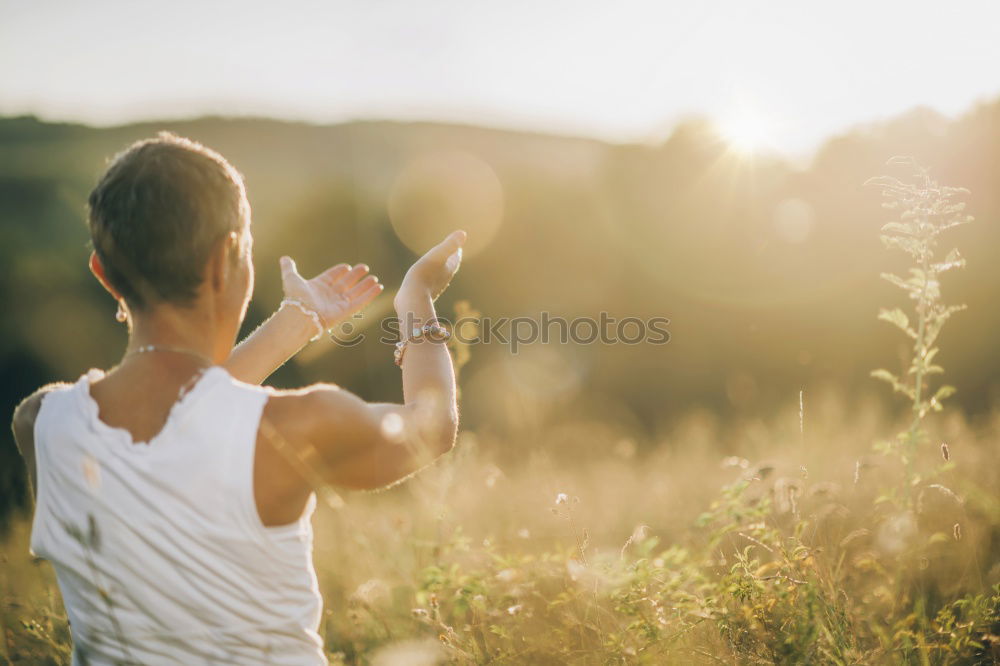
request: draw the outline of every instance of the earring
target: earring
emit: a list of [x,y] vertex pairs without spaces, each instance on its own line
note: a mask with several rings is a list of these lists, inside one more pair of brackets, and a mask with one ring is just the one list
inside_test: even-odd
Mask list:
[[122,301],[118,300],[118,308],[115,316],[117,321],[123,323],[127,320],[127,314],[123,306]]

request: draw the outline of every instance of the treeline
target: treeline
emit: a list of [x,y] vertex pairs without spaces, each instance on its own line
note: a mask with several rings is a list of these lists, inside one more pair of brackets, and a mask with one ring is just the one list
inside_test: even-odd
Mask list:
[[[947,332],[941,359],[959,392],[954,400],[973,413],[993,406],[1000,360],[993,347],[998,321],[1000,214],[1000,103],[981,106],[952,121],[924,109],[832,139],[803,167],[775,157],[742,155],[729,150],[706,121],[692,118],[656,145],[615,145],[584,139],[446,125],[367,122],[322,126],[253,119],[209,118],[102,128],[46,123],[30,117],[0,119],[0,291],[6,311],[0,323],[1,405],[8,418],[18,400],[46,381],[75,379],[90,367],[111,367],[120,356],[126,335],[114,318],[115,306],[88,274],[84,203],[107,158],[134,140],[168,129],[201,141],[223,153],[245,174],[254,211],[258,288],[246,329],[258,324],[279,299],[277,256],[291,253],[305,273],[340,261],[365,262],[390,285],[397,283],[413,254],[399,238],[416,245],[457,223],[473,235],[471,254],[442,308],[447,315],[460,299],[485,317],[633,317],[669,317],[669,344],[529,344],[514,354],[503,344],[476,345],[462,378],[465,424],[529,445],[531,429],[543,421],[583,415],[592,420],[625,421],[654,437],[659,424],[698,404],[722,415],[751,416],[827,384],[857,392],[874,388],[867,372],[897,355],[898,338],[875,317],[879,307],[896,303],[897,294],[877,276],[902,260],[880,247],[877,230],[890,217],[880,209],[879,193],[862,187],[867,177],[888,172],[885,161],[896,154],[914,155],[942,182],[970,188],[969,210],[978,220],[954,234],[969,263],[943,286],[948,300],[970,305]],[[272,378],[276,386],[331,379],[372,399],[396,399],[399,385],[389,349],[373,335],[356,347],[338,348],[325,340],[306,352],[308,362],[290,364]],[[8,509],[24,502],[24,476],[7,430],[0,439],[0,503]],[[366,321],[388,313],[386,300]]]

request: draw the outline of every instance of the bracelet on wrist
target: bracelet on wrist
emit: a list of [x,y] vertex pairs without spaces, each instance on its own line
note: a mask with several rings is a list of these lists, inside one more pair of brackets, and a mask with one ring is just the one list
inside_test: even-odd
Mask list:
[[316,328],[317,332],[310,340],[310,342],[317,340],[326,332],[326,330],[318,313],[297,299],[285,298],[280,302],[279,309],[286,305],[290,305],[296,307],[306,315],[311,318]]
[[410,342],[418,342],[423,340],[427,340],[436,343],[445,342],[450,339],[451,333],[448,329],[437,323],[429,323],[422,327],[414,327],[411,332],[411,335],[402,339],[395,344],[395,348],[393,354],[394,363],[401,367],[406,350]]

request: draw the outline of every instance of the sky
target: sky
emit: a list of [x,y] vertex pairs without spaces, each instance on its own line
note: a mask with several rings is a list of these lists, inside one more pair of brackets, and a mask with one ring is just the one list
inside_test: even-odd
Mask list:
[[34,114],[47,119],[104,125],[209,114],[262,115],[324,123],[366,118],[445,121],[593,136],[614,141],[661,140],[680,119],[698,114],[711,117],[734,142],[802,155],[830,135],[923,105],[953,117],[979,102],[1000,99],[1000,3],[995,0],[843,0],[818,2],[803,0],[673,2],[668,0],[350,0],[258,2],[247,0],[0,0],[0,115]]

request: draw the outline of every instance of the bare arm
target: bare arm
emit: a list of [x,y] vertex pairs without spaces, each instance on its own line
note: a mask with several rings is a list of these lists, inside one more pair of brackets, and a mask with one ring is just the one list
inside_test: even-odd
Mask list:
[[[323,328],[328,330],[338,322],[352,315],[370,303],[383,290],[377,278],[368,274],[368,267],[362,264],[352,267],[343,263],[330,268],[308,281],[299,275],[294,261],[284,256],[281,261],[283,289],[286,297],[297,301],[313,310],[319,315]],[[314,320],[296,306],[284,305],[234,349],[224,365],[232,376],[247,383],[259,384],[300,350],[318,333]]]
[[[367,403],[348,392],[332,386],[322,385],[272,398],[264,413],[294,450],[301,452],[315,450],[322,462],[324,481],[347,488],[370,489],[391,484],[417,471],[453,447],[458,425],[455,378],[450,354],[443,343],[425,341],[408,345],[402,364],[403,404]],[[417,325],[433,322],[435,317],[433,301],[444,289],[457,269],[465,233],[457,232],[429,252],[412,267],[395,299],[399,320]]]
[[224,366],[232,376],[241,381],[252,384],[259,384],[305,346],[316,333],[315,325],[312,320],[297,308],[287,306],[283,306],[233,349],[229,359],[225,362]]
[[12,422],[12,429],[16,444],[26,464],[28,476],[33,496],[37,491],[37,478],[34,436],[34,426],[43,398],[49,392],[66,384],[50,384],[43,387],[22,401],[15,409]]

